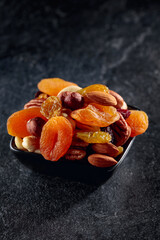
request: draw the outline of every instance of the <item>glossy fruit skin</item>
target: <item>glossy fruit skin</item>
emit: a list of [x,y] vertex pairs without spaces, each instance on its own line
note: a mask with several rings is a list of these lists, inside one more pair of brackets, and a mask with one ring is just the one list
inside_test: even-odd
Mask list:
[[131,112],[130,116],[126,119],[127,124],[130,126],[131,130],[131,137],[134,137],[138,135],[143,134],[147,129],[149,124],[148,119],[148,118],[147,114],[143,111],[134,110],[130,110]]
[[119,115],[116,109],[117,108],[115,108],[111,106],[104,106],[97,104],[93,103],[95,104],[90,104],[85,108],[76,110],[71,113],[71,117],[80,123],[92,126],[106,127],[113,123],[119,119]]
[[40,109],[39,107],[35,108],[37,107],[33,108],[24,109],[14,113],[8,118],[7,123],[7,127],[8,133],[12,136],[16,136],[22,138],[30,135],[30,134],[27,130],[27,124],[28,120],[33,119],[31,118],[39,117],[47,121],[47,119],[40,113]]
[[26,127],[27,127],[27,131],[31,134],[30,135],[34,136],[39,137],[41,136],[41,132],[43,127],[46,122],[45,120],[39,117],[35,117],[37,118],[33,118],[28,121]]
[[96,126],[92,126],[83,124],[77,121],[76,122],[76,128],[81,129],[79,130],[84,130],[90,132],[100,131],[100,127]]
[[121,113],[124,118],[125,119],[126,119],[130,116],[131,112],[130,110],[126,109],[117,109],[117,111]]
[[101,131],[108,132],[110,134],[111,138],[111,143],[114,143],[114,136],[111,126],[107,126],[109,127],[105,127],[101,128]]
[[82,95],[77,92],[71,92],[67,91],[65,92],[61,92],[63,93],[59,94],[58,98],[61,100],[62,104],[62,105],[64,108],[68,108],[74,110],[81,108],[84,106],[84,99]]
[[79,131],[76,133],[76,137],[79,138],[84,141],[88,143],[106,143],[111,141],[111,137],[109,133],[99,131],[95,132],[87,132],[83,131]]
[[42,92],[47,94],[51,96],[57,96],[57,95],[63,88],[73,85],[77,86],[77,84],[70,82],[64,80],[59,78],[50,78],[46,79],[42,79],[38,84],[38,89]]
[[68,150],[72,142],[73,133],[73,129],[71,123],[65,117],[61,116],[56,116],[58,117],[53,117],[48,120],[48,121],[43,127],[40,140],[40,149],[41,153],[46,160],[56,161],[60,159]]
[[83,97],[86,93],[90,92],[95,91],[100,91],[104,92],[109,93],[109,90],[107,86],[100,84],[95,84],[88,86],[88,87],[81,89],[76,92],[80,93]]
[[62,110],[62,106],[61,102],[58,97],[54,96],[51,96],[49,97],[42,103],[40,112],[41,112],[43,116],[44,116],[48,119],[55,116],[59,116],[60,115]]

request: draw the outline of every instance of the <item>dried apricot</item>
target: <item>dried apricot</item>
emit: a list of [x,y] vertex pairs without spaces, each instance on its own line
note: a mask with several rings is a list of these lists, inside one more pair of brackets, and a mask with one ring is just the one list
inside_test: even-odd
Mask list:
[[46,79],[42,79],[38,84],[38,89],[42,92],[52,96],[56,96],[62,89],[67,87],[68,86],[73,85],[77,86],[77,84],[70,82],[64,80],[59,78],[50,78]]
[[54,96],[51,96],[49,97],[43,102],[41,106],[41,110],[40,110],[42,114],[43,115],[48,119],[55,116],[59,116],[61,114],[62,106],[61,102],[58,97]]
[[7,125],[7,129],[9,134],[13,136],[17,136],[21,138],[25,137],[31,134],[27,131],[27,125],[26,127],[28,120],[29,120],[36,117],[39,117],[47,121],[47,119],[40,113],[40,109],[39,107],[37,108],[32,108],[24,109],[14,113],[8,118]]
[[40,151],[44,158],[48,160],[55,161],[56,161],[64,155],[68,150],[72,142],[73,130],[71,123],[65,117],[61,116],[56,116],[58,117],[54,117],[50,118],[44,126],[42,130],[40,141]]
[[100,91],[104,92],[109,93],[109,90],[107,86],[100,84],[95,84],[88,86],[88,87],[81,89],[76,92],[80,93],[83,97],[86,93],[90,92],[95,91]]
[[80,123],[92,126],[106,127],[113,123],[119,119],[119,115],[116,109],[117,108],[115,108],[111,106],[104,106],[97,104],[93,103],[95,104],[90,104],[85,108],[76,110],[71,113],[71,117]]
[[148,118],[147,114],[143,111],[134,110],[130,110],[131,112],[130,116],[126,119],[126,121],[131,128],[131,137],[134,137],[143,133],[147,130],[148,126]]
[[84,141],[88,143],[104,143],[109,142],[111,141],[111,137],[109,133],[107,132],[103,132],[99,131],[95,132],[89,132],[79,131],[76,133],[76,137],[79,138]]
[[92,132],[99,131],[100,129],[100,127],[96,126],[91,126],[83,124],[77,121],[76,122],[76,127],[79,129]]

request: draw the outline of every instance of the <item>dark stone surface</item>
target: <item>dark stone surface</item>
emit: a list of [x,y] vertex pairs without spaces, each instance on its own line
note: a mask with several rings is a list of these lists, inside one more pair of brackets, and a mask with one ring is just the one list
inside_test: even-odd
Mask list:
[[[160,235],[159,215],[160,211],[160,148],[159,144],[160,134],[160,115],[159,111],[160,95],[160,3],[156,1],[106,1],[102,0],[52,1],[13,1],[1,0],[0,5],[0,93],[1,98],[0,105],[0,136],[1,140],[0,149],[0,235],[3,240],[35,239],[40,240],[56,239],[73,240],[87,239],[91,240],[122,239],[158,239]],[[6,120],[10,114],[22,108],[25,103],[30,99],[36,91],[36,82],[45,77],[60,77],[69,81],[73,81],[83,86],[99,82],[107,85],[112,89],[118,91],[128,103],[138,106],[148,113],[150,121],[149,129],[145,134],[138,137],[125,160],[116,172],[105,183],[97,185],[44,175],[36,173],[19,162],[9,150],[10,137],[6,130]]]

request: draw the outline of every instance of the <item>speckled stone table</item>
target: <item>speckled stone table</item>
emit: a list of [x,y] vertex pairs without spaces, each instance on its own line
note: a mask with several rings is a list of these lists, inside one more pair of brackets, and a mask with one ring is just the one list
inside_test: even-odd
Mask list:
[[[52,1],[19,1],[21,2],[2,0],[0,4],[0,120],[0,236],[1,240],[48,240],[52,239],[71,240],[142,239],[159,239],[160,235],[159,215],[160,211],[160,123],[160,23],[160,3],[156,1],[120,1],[112,0],[106,1],[102,0]],[[106,84],[112,89],[120,93],[129,104],[135,105],[147,112],[150,120],[150,125],[148,130],[144,135],[137,137],[129,153],[123,163],[113,175],[100,184],[92,182],[92,184],[72,179],[41,174],[30,169],[16,159],[9,149],[10,138],[6,130],[6,120],[10,114],[22,108],[25,102],[31,99],[37,88],[37,83],[40,79],[49,77],[60,77],[66,80],[75,82],[83,87],[92,83],[99,83]]]

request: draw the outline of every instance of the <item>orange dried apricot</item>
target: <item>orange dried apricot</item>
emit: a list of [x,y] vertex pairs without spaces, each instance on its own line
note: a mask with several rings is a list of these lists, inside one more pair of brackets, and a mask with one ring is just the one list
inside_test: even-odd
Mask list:
[[71,113],[71,117],[80,123],[92,126],[106,127],[118,120],[119,120],[119,115],[116,109],[117,108],[115,108],[111,106],[104,106],[97,104],[93,103],[95,104],[90,104],[85,108],[76,110]]
[[79,131],[76,133],[76,137],[79,138],[84,141],[88,143],[104,143],[109,142],[111,141],[111,137],[109,133],[107,132],[95,131],[97,132],[89,132]]
[[147,114],[143,111],[134,110],[130,110],[131,112],[130,116],[126,119],[126,121],[131,128],[131,137],[134,137],[143,133],[147,130],[148,126],[148,118]]
[[56,96],[62,89],[72,85],[77,86],[77,84],[70,82],[64,80],[59,78],[50,78],[46,79],[42,79],[38,84],[38,89],[42,92],[52,96]]
[[8,118],[7,123],[7,129],[9,134],[13,136],[16,136],[22,138],[30,135],[28,131],[27,130],[27,125],[26,127],[28,120],[29,120],[36,117],[39,117],[47,121],[47,120],[40,112],[40,108],[38,107],[36,108],[32,108],[24,109],[14,113]]
[[100,127],[96,126],[91,126],[83,124],[77,121],[76,122],[76,127],[79,129],[92,132],[99,131],[100,131]]
[[58,97],[54,96],[51,96],[49,97],[42,103],[40,112],[48,119],[55,116],[59,116],[61,114],[62,106],[61,102]]
[[72,142],[73,130],[71,123],[65,117],[61,116],[56,116],[58,117],[54,117],[50,118],[44,126],[42,130],[40,141],[40,151],[44,158],[48,160],[55,161],[56,161],[64,155],[68,150]]
[[87,93],[89,92],[96,91],[100,91],[104,92],[109,93],[109,91],[108,87],[102,84],[95,84],[91,85],[85,88],[83,88],[77,91],[79,93],[83,96]]

